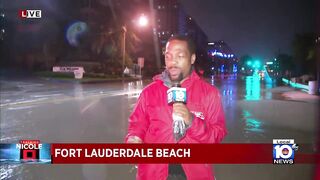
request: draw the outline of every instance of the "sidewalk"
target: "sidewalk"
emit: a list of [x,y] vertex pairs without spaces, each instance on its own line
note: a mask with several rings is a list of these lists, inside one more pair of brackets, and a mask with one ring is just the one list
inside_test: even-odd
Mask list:
[[249,101],[241,100],[237,102],[239,108],[247,111],[252,114],[252,118],[257,119],[264,124],[269,126],[280,127],[285,129],[289,129],[288,128],[306,132],[314,132],[318,129],[316,129],[319,116],[319,105],[320,97],[315,95],[311,95],[305,92],[300,91],[290,87],[285,86],[281,86],[270,89],[271,92],[275,94],[279,94],[285,99],[279,98],[267,100]]
[[286,86],[282,86],[271,89],[271,91],[274,93],[281,93],[281,95],[289,100],[298,101],[302,101],[312,103],[319,103],[320,99],[320,96],[316,95],[312,95],[308,94],[308,92],[290,87]]

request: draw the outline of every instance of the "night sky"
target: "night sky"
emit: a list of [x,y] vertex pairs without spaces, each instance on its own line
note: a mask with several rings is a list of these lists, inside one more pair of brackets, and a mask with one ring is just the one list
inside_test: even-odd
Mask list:
[[239,58],[243,55],[248,54],[256,58],[264,59],[274,57],[277,52],[292,54],[292,49],[291,45],[295,34],[297,33],[314,32],[315,24],[315,1],[311,0],[255,0],[197,0],[181,0],[186,12],[192,16],[207,35],[210,41],[224,40],[233,50]]
[[[180,0],[186,12],[192,16],[207,35],[210,41],[224,40],[233,50],[238,57],[247,54],[259,59],[264,60],[275,57],[278,52],[292,54],[292,49],[291,45],[295,34],[299,33],[314,32],[315,24],[315,0],[196,0]],[[9,11],[7,18],[14,17],[11,21],[17,21],[21,22],[17,15],[17,11],[23,7],[33,7],[42,9],[45,14],[53,14],[57,17],[61,18],[70,18],[71,11],[60,5],[64,1],[44,0],[33,0],[23,3],[18,3],[18,0],[14,0],[7,4]],[[73,10],[77,11],[78,9],[73,7],[72,1],[68,1]],[[44,15],[42,22],[46,22]],[[139,2],[140,0],[134,0]]]

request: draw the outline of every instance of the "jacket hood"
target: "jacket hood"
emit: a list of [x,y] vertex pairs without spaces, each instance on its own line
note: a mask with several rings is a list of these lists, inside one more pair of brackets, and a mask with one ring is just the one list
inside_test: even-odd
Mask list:
[[[169,88],[173,87],[172,86],[172,83],[169,76],[169,72],[166,70],[165,70],[160,74],[156,75],[153,77],[153,81],[160,81],[166,86]],[[194,71],[196,70],[192,70],[192,72],[190,74],[186,79],[181,85],[182,87],[186,87],[190,86],[193,81],[196,80],[200,79],[200,78],[196,72]]]

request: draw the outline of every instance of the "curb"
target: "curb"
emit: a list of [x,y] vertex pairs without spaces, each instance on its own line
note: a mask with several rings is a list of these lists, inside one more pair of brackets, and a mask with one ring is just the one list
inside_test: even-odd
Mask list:
[[128,82],[140,80],[144,80],[143,79],[135,78],[113,79],[103,79],[99,80],[95,79],[96,80],[84,79],[64,79],[54,78],[42,77],[38,77],[41,79],[48,81],[63,83],[72,83],[89,84],[105,83],[112,82],[123,82],[121,81]]

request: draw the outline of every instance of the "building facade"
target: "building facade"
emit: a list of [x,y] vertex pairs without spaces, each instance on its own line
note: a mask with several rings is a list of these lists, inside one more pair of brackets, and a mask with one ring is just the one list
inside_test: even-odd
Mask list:
[[238,72],[238,66],[239,60],[234,53],[230,47],[226,42],[222,41],[215,41],[217,42],[208,43],[208,55],[210,58],[210,68],[211,66],[210,73],[211,75],[230,74],[234,74]]
[[[154,8],[156,12],[156,33],[159,43],[160,48],[163,52],[166,43],[169,38],[174,35],[178,34],[183,35],[187,35],[193,38],[196,44],[197,49],[196,54],[197,54],[196,69],[205,69],[209,61],[207,54],[207,49],[208,37],[201,28],[191,16],[187,14],[183,7],[178,0],[154,0]],[[162,55],[162,65],[164,65],[164,58]]]

